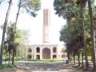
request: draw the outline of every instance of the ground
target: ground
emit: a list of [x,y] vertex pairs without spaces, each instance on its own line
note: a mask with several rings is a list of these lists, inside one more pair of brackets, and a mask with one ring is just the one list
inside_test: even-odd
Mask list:
[[19,64],[15,67],[17,68],[6,69],[0,70],[0,72],[82,72],[82,70],[80,69],[74,68],[73,69],[72,64],[56,63],[57,64],[34,64],[28,63],[30,64],[26,63],[22,63],[24,64]]

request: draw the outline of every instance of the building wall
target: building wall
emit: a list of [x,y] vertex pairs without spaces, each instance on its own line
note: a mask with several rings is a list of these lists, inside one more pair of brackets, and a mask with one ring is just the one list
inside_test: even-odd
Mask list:
[[[27,56],[30,55],[32,56],[31,60],[35,60],[39,60],[39,59],[37,59],[36,55],[37,57],[37,55],[40,56],[40,59],[41,60],[47,60],[43,58],[43,50],[44,48],[48,48],[49,49],[51,54],[50,55],[50,60],[62,60],[63,58],[62,57],[63,53],[57,48],[57,45],[33,45],[28,48],[27,49],[31,48],[32,52],[28,52],[28,49],[27,52]],[[37,47],[41,48],[40,49],[40,53],[37,53],[36,50]],[[56,47],[56,52],[53,52],[53,48]],[[53,57],[54,54],[54,59]],[[55,57],[56,57],[56,58],[55,59]]]

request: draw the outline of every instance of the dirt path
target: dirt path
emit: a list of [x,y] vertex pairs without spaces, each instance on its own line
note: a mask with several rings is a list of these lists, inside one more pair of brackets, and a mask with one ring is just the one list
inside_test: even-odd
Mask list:
[[77,70],[73,68],[72,69],[72,65],[66,64],[62,64],[58,63],[60,64],[20,64],[16,66],[18,67],[9,69],[0,70],[0,72],[83,72],[81,71],[77,69]]

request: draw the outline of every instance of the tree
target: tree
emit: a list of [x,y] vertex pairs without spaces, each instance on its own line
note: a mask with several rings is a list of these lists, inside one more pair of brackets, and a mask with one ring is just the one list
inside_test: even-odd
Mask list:
[[77,0],[77,5],[79,5],[80,9],[80,15],[82,27],[82,32],[83,38],[84,48],[83,46],[85,57],[86,62],[85,63],[87,69],[89,65],[88,63],[87,52],[86,45],[85,36],[84,23],[84,15],[83,17],[84,12],[83,14],[84,10],[83,7],[84,9],[85,5],[86,0],[85,1],[81,0]]
[[[73,18],[77,18],[77,16],[80,17],[79,12],[80,12],[80,8],[76,4],[74,4],[72,0],[56,0],[54,1],[54,8],[56,10],[56,14],[58,14],[59,16],[62,16],[62,17],[67,19],[68,29],[69,31],[68,32],[71,33],[71,29],[74,30],[73,28],[70,27],[74,27],[72,25],[74,25],[75,26],[76,25],[71,23],[71,21]],[[72,36],[73,37],[72,40],[69,40],[70,43],[73,40],[76,39],[76,36],[79,35],[77,34],[76,36],[74,35],[74,36]],[[80,28],[82,27],[80,25],[78,25],[79,26],[79,30],[77,31],[77,30],[76,31],[78,32],[80,30],[81,31],[81,29]],[[72,46],[72,43],[71,46]],[[81,32],[79,34],[81,33]],[[69,43],[68,44],[69,45]],[[72,24],[72,25],[71,24]],[[77,27],[78,28],[78,27]],[[74,31],[73,31],[74,32]],[[76,32],[75,32],[76,33]],[[73,33],[74,34],[74,33]],[[70,35],[71,36],[71,35]],[[71,39],[71,38],[70,38]],[[75,42],[75,41],[74,42]]]
[[6,0],[0,0],[0,4],[1,4]]
[[3,52],[2,54],[3,51],[2,50],[4,46],[5,36],[5,35],[7,24],[9,14],[12,2],[12,0],[10,0],[9,3],[9,4],[6,15],[3,28],[2,37],[1,43],[0,54],[0,64],[2,64],[2,56]]
[[36,12],[37,11],[40,9],[40,0],[21,0],[21,7],[25,9],[28,13],[34,17],[37,15]]
[[[16,53],[16,48],[18,44],[14,42],[15,37],[14,34],[14,25],[10,25],[12,26],[8,27],[7,32],[7,37],[5,43],[7,50],[9,54],[9,61],[13,60],[12,61],[12,64],[14,64],[14,57]],[[12,55],[12,59],[11,57]]]
[[14,34],[14,30],[15,32],[14,28],[14,24],[11,24],[11,25],[7,27],[7,31],[6,34],[7,36],[5,41],[4,44],[5,47],[4,47],[6,51],[9,55],[8,54],[9,58],[9,61],[12,61],[12,64],[14,64],[14,57],[16,56],[16,52],[19,45],[21,45],[22,40],[24,44],[24,41],[26,36],[25,32],[17,29],[16,32],[15,37]]
[[[21,6],[27,10],[27,12],[28,12],[33,16],[37,15],[35,13],[38,9],[39,11],[40,5],[40,0],[20,0],[18,5],[18,9],[16,17],[16,21],[14,25],[15,31],[16,29],[17,20],[18,18]],[[13,0],[10,0],[9,3],[8,9],[6,15],[3,27],[2,38],[1,44],[0,57],[0,64],[2,64],[2,51],[4,44],[5,39],[4,41],[5,38],[5,35],[7,24],[9,13],[11,7],[12,1]],[[16,30],[14,33],[15,35]],[[1,0],[0,3],[2,2]],[[24,2],[25,2],[25,3],[24,4]]]
[[36,11],[38,11],[40,8],[40,0],[19,0],[18,6],[18,10],[16,16],[16,20],[14,26],[14,27],[16,31],[16,26],[20,12],[20,9],[23,8],[28,12],[34,17],[36,16],[35,10]]
[[[86,40],[89,40],[90,38],[89,39],[87,38],[86,37],[87,32],[89,35],[90,33],[90,32],[87,31],[85,32],[85,23],[89,24],[84,20],[84,15],[85,17],[84,13],[85,15],[85,11],[84,11],[86,7],[86,3],[89,1],[87,0],[55,0],[54,3],[54,9],[56,10],[56,14],[59,14],[57,15],[64,17],[62,18],[66,18],[68,23],[66,24],[70,25],[67,27],[69,27],[69,31],[71,34],[70,29],[72,27],[71,24],[73,25],[71,21],[72,17],[76,17],[75,18],[79,17],[79,21],[78,24],[81,24],[80,29],[81,30],[79,34],[81,34],[82,42],[84,46],[83,46],[85,57],[86,63],[86,67],[88,67],[88,63],[87,52],[87,47]],[[92,9],[90,4],[91,2],[88,3],[89,5],[89,14],[91,21],[91,26],[92,24]],[[94,53],[93,55],[94,59],[93,57],[93,62],[95,60]],[[92,31],[93,27],[92,29],[91,27],[91,36],[92,34],[93,36]],[[72,36],[72,40],[74,37],[77,38],[76,36]],[[72,43],[71,45],[69,44],[68,43],[69,47],[71,46],[72,48]],[[89,26],[87,25],[86,24],[87,28],[89,28],[90,29],[90,27],[87,27]],[[89,19],[88,23],[90,21]],[[92,41],[93,39],[91,37]],[[71,42],[71,40],[68,41]],[[93,63],[94,65],[96,64],[94,63]],[[78,20],[77,18],[76,20]],[[87,11],[88,13],[88,10]],[[76,29],[75,30],[76,32]],[[93,50],[93,47],[92,48]]]
[[34,17],[36,16],[36,10],[37,12],[40,8],[40,0],[19,0],[18,6],[18,10],[16,16],[16,22],[14,23],[17,23],[18,17],[20,12],[20,8],[23,8],[28,12]]
[[92,11],[91,2],[92,1],[88,0],[88,4],[89,12],[90,19],[91,29],[91,34],[92,46],[92,51],[93,55],[92,53],[93,57],[92,58],[93,62],[93,66],[94,68],[92,69],[95,69],[96,65],[95,64],[95,58],[94,45],[94,35],[92,34],[94,34],[93,30],[94,32],[93,28],[94,30],[93,21],[93,15]]
[[[60,40],[65,42],[67,47],[68,55],[71,55],[71,57],[73,53],[73,56],[78,55],[78,61],[80,66],[80,55],[79,54],[80,50],[83,46],[83,42],[82,38],[83,38],[81,34],[82,30],[81,29],[81,24],[79,24],[80,20],[81,19],[76,18],[76,20],[75,21],[70,23],[70,28],[69,30],[68,25],[66,26],[62,29],[61,28],[60,36]],[[70,29],[70,33],[69,31]]]
[[[93,65],[95,69],[95,56],[94,49],[94,45],[93,32],[93,20],[92,13],[91,0],[77,0],[77,4],[80,4],[81,8],[81,14],[80,12],[82,19],[83,22],[83,14],[82,16],[83,12],[83,8],[85,7],[87,1],[88,3],[89,13],[90,19],[91,31],[91,35],[92,45],[92,49],[93,57],[92,55],[93,59]],[[85,53],[86,63],[86,67],[88,67],[87,56],[86,57],[86,52]],[[82,26],[84,27],[84,25]],[[84,50],[86,51],[86,49]],[[93,1],[94,3],[94,0]],[[83,29],[84,29],[85,28],[83,28]]]

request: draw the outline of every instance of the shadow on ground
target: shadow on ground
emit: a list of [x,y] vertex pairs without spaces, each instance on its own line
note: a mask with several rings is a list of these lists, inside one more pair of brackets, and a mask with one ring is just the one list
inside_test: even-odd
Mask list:
[[72,64],[56,63],[57,64],[36,64],[26,63],[22,63],[24,64],[20,64],[16,65],[16,68],[7,69],[1,70],[0,71],[1,72],[83,72],[83,71],[77,68],[74,68],[73,69]]

